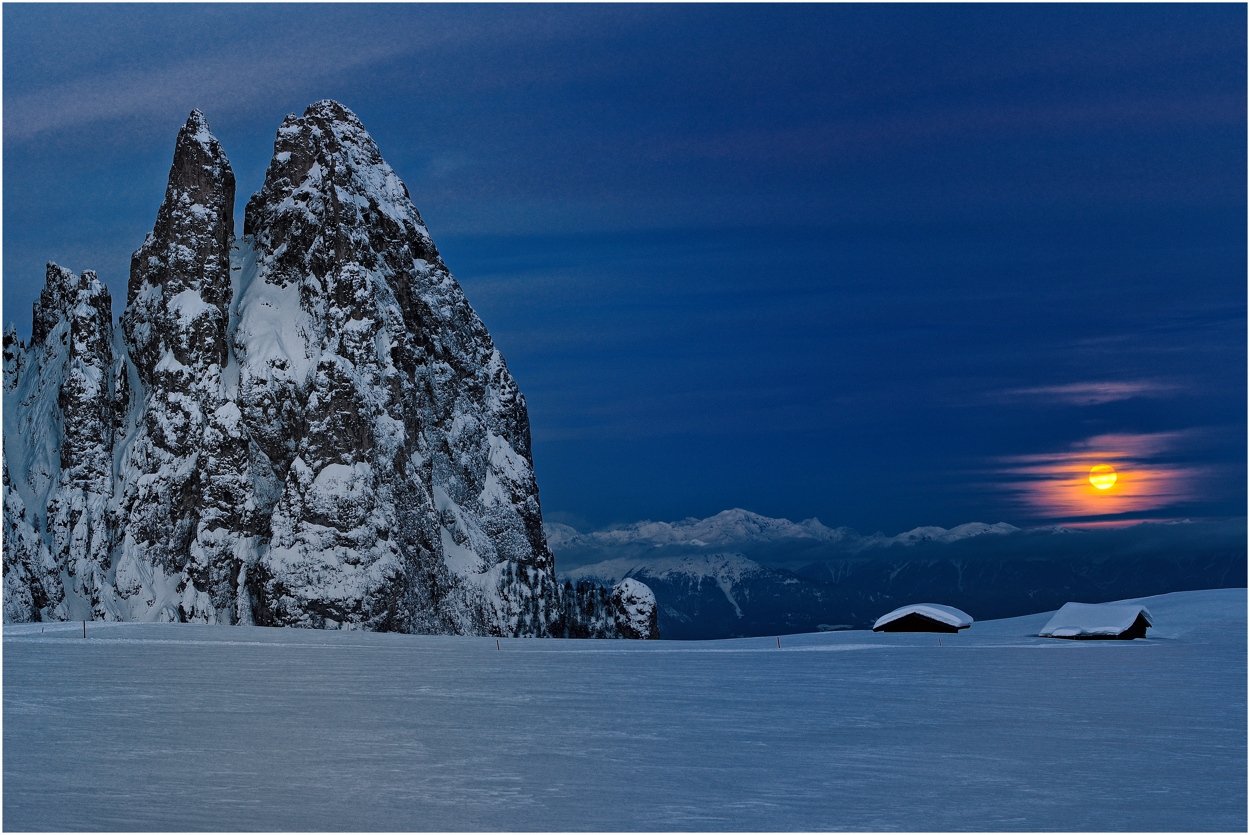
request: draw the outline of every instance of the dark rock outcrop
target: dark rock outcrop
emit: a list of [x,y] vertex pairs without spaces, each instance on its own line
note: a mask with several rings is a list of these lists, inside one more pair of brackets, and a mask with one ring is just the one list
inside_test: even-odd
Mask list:
[[656,639],[660,637],[658,625],[658,611],[655,595],[648,586],[633,578],[624,578],[612,588],[612,600],[617,630],[623,637],[633,639]]

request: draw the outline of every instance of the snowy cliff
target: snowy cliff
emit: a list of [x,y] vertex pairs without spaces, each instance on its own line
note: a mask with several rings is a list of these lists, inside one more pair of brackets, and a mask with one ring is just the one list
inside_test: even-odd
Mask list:
[[4,334],[4,618],[19,621],[48,617],[57,618],[102,616],[109,596],[110,543],[108,514],[114,491],[114,361],[110,293],[91,271],[79,275],[49,264],[42,294],[34,306],[32,336],[28,346],[20,342],[11,326]]
[[233,240],[235,178],[222,148],[197,110],[178,134],[167,190],[153,230],[133,256],[126,309],[114,329],[108,292],[90,271],[78,276],[51,264],[28,346],[5,330],[4,569],[6,621],[53,619],[160,620],[517,636],[617,637],[633,631],[642,594],[628,600],[593,582],[558,584],[543,530],[525,400],[482,323],[449,273],[407,191],[356,116],[336,102],[322,100],[280,126],[263,186],[247,203],[242,242]]

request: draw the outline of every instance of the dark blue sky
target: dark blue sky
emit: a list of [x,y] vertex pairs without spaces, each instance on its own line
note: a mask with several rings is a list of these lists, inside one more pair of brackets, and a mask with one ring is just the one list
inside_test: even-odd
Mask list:
[[[260,185],[280,118],[320,98],[337,98],[359,115],[413,195],[446,261],[501,348],[528,399],[545,515],[582,526],[709,515],[728,507],[889,533],[923,524],[1236,516],[1246,514],[1247,15],[1244,5],[552,6],[4,5],[4,317],[27,335],[46,260],[100,273],[121,311],[130,256],[155,220],[178,128],[192,107],[203,108],[235,167],[240,207]],[[1110,462],[1121,472],[1120,493],[1098,494],[1084,480],[1091,465]]]

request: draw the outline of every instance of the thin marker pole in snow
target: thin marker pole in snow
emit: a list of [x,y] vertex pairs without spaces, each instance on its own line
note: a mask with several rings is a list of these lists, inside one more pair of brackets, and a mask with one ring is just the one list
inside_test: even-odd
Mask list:
[[497,639],[497,650],[499,650],[501,649],[499,639]]
[[939,645],[941,648],[942,644],[941,639],[940,637],[938,638],[939,642]]
[[778,635],[777,640],[777,647],[780,648],[780,640]]
[[83,637],[85,640],[86,636],[85,620],[83,620]]

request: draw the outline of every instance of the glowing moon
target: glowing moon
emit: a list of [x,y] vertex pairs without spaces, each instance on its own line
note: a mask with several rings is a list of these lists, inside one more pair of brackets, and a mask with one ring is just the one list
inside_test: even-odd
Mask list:
[[1115,470],[1110,465],[1097,465],[1092,468],[1089,475],[1089,481],[1096,488],[1100,490],[1106,490],[1112,487],[1116,483],[1117,477]]

